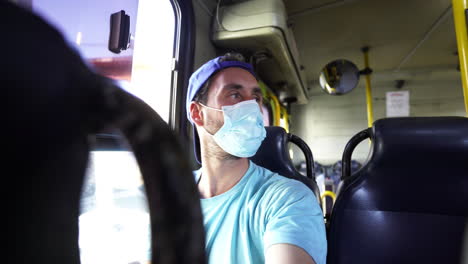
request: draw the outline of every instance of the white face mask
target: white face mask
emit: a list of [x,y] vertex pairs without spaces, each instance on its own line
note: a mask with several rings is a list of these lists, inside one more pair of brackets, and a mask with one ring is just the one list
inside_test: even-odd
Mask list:
[[255,100],[248,100],[229,106],[223,106],[221,110],[202,105],[203,106],[209,109],[223,112],[224,118],[224,124],[213,136],[215,141],[223,150],[232,155],[238,157],[252,157],[257,151],[266,135],[266,131],[263,122],[263,117],[258,104]]

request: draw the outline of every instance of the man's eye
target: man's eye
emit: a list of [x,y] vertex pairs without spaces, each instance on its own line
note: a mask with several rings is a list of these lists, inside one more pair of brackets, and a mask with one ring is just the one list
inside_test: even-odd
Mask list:
[[257,102],[262,102],[262,96],[256,95],[258,96],[254,96],[254,98],[256,101]]
[[231,98],[236,99],[240,98],[240,94],[238,93],[234,93],[230,95]]

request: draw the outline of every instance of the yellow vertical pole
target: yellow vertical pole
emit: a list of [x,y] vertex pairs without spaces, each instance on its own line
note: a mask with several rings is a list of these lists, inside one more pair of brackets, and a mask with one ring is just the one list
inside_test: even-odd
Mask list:
[[457,40],[458,52],[460,67],[463,90],[465,107],[467,118],[468,116],[468,45],[467,20],[465,11],[468,7],[467,0],[452,0],[454,19],[455,28]]
[[259,86],[261,89],[263,97],[268,100],[272,109],[273,115],[273,119],[270,125],[275,126],[280,126],[281,113],[280,110],[280,104],[278,99],[274,93],[270,90],[264,82],[260,81],[259,82]]
[[371,71],[369,66],[369,62],[368,55],[369,47],[364,47],[360,50],[362,50],[364,54],[364,59],[365,69],[367,72],[366,74],[365,72],[366,90],[366,95],[367,111],[368,127],[372,127],[373,121],[373,114],[372,95],[370,77]]
[[286,131],[287,132],[289,133],[289,115],[286,108],[281,106],[281,114],[283,122],[283,127]]
[[276,126],[280,126],[281,113],[280,104],[278,99],[275,94],[274,94],[270,92],[270,98],[272,99],[274,107],[274,120],[273,125]]

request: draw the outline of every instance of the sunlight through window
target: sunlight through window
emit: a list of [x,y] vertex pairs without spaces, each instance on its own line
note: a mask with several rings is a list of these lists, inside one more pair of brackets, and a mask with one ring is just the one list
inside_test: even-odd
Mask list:
[[131,92],[144,100],[168,123],[169,117],[171,89],[171,79],[174,30],[175,24],[174,13],[170,1],[139,0],[135,45],[132,69]]

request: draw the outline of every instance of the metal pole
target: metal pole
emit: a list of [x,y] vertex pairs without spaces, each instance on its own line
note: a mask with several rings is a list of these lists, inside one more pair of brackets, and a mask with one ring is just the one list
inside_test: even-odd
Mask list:
[[457,40],[458,52],[463,90],[465,107],[467,118],[468,116],[468,51],[467,20],[466,16],[468,7],[467,0],[452,0],[454,19],[455,28]]
[[[371,71],[366,71],[368,72],[365,74],[366,86],[366,93],[367,111],[368,127],[372,127],[373,121],[373,114],[372,97],[371,84],[370,79]],[[364,47],[361,49],[364,54],[364,60],[365,68],[366,70],[370,70],[369,63],[368,55],[369,47]]]

